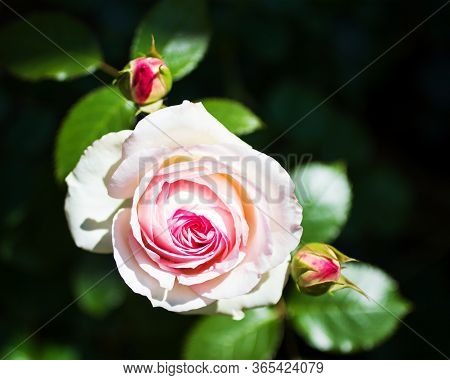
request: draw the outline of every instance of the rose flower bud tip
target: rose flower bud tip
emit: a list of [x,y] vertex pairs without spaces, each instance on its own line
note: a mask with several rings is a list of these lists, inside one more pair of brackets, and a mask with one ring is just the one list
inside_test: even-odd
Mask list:
[[294,256],[291,265],[291,274],[301,292],[311,295],[319,295],[345,288],[351,288],[363,294],[364,294],[358,287],[343,276],[341,272],[343,263],[350,262],[355,260],[343,254],[333,247],[326,244],[318,243],[310,243],[301,248]]
[[162,59],[154,57],[143,57],[132,60],[122,72],[117,80],[116,84],[125,97],[139,105],[144,106],[158,101],[165,97],[170,90],[172,85],[172,77],[169,69]]

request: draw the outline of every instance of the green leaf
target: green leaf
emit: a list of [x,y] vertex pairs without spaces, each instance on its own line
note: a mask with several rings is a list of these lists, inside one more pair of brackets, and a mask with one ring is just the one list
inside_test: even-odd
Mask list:
[[120,306],[125,300],[127,293],[127,289],[123,281],[117,272],[110,267],[110,261],[103,255],[98,256],[90,255],[89,259],[85,261],[75,274],[73,285],[73,291],[79,306],[85,313],[97,318],[102,318],[112,310]]
[[363,350],[369,350],[378,345],[392,335],[399,324],[399,319],[403,318],[410,310],[410,305],[399,293],[396,282],[381,270],[365,264],[350,264],[344,273],[347,277],[358,285],[368,296],[368,300],[362,295],[350,289],[340,290],[333,295],[329,294],[317,297],[309,296],[301,294],[296,291],[291,292],[288,298],[288,315],[297,333],[306,340],[308,344],[321,351],[332,351],[340,353],[350,353]]
[[86,27],[74,18],[61,12],[36,12],[25,17],[28,22],[22,20],[18,20],[0,29],[0,59],[3,65],[13,74],[23,79],[30,80],[52,79],[60,81],[89,74],[95,71],[102,61],[101,51],[94,37]]
[[234,100],[219,98],[208,98],[202,100],[204,107],[218,120],[233,133],[237,135],[244,135],[249,134],[263,127],[263,123],[252,111],[242,104]]
[[296,187],[296,194],[299,201],[303,208],[303,216],[302,225],[303,227],[302,244],[313,242],[330,242],[336,238],[345,224],[347,220],[351,204],[351,189],[349,181],[346,174],[345,167],[341,164],[333,164],[311,163],[299,167],[294,172],[292,177]]
[[179,80],[193,70],[202,59],[207,49],[210,37],[206,5],[206,0],[193,0],[189,1],[179,0],[163,0],[158,3],[144,18],[136,32],[131,51],[132,58],[148,55],[152,44],[152,34],[155,39],[157,49],[170,69],[174,80]]
[[184,358],[189,360],[196,359],[200,359],[204,360],[211,359],[230,359],[249,360],[268,359],[274,356],[279,346],[282,335],[282,322],[276,310],[272,308],[259,308],[246,311],[245,318],[237,322],[228,316],[220,315],[216,315],[204,317],[200,321],[191,331],[187,338],[184,348]]
[[135,109],[132,103],[123,98],[117,91],[110,87],[103,87],[93,91],[82,98],[73,106],[66,117],[63,122],[57,138],[55,156],[56,176],[59,181],[63,180],[75,166],[85,149],[97,139],[110,132],[114,132],[130,128],[134,117]]

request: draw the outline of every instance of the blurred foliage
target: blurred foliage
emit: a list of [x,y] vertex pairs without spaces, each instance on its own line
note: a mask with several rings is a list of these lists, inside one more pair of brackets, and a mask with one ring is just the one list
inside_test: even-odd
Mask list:
[[367,298],[363,295],[348,289],[318,297],[312,297],[304,295],[298,295],[296,291],[292,291],[288,299],[288,314],[296,330],[311,345],[320,350],[346,354],[363,350],[369,350],[378,345],[391,335],[398,323],[407,313],[410,309],[408,302],[398,295],[396,282],[380,270],[366,264],[351,264],[343,273],[367,294]]
[[73,279],[73,295],[81,309],[86,313],[94,317],[103,318],[110,312],[123,304],[128,293],[128,289],[120,276],[116,271],[116,267],[113,263],[103,260],[102,256],[92,255],[94,257],[86,257],[77,270]]
[[209,113],[212,115],[233,133],[240,136],[249,134],[263,127],[262,121],[249,109],[240,103],[230,99],[210,98],[200,100]]
[[[449,353],[448,328],[448,275],[450,238],[447,219],[450,209],[447,159],[450,74],[448,10],[444,9],[364,73],[319,107],[324,99],[441,5],[440,1],[420,2],[330,2],[301,0],[228,1],[215,0],[208,2],[212,33],[210,47],[205,55],[207,40],[193,38],[197,61],[180,64],[180,78],[198,65],[191,75],[177,82],[168,100],[172,105],[187,99],[218,97],[237,99],[250,107],[269,126],[245,138],[258,150],[274,154],[290,171],[300,162],[284,158],[292,154],[311,154],[314,161],[345,162],[352,187],[353,201],[349,219],[335,245],[352,256],[384,268],[400,283],[403,292],[416,307],[405,321],[445,353]],[[6,354],[72,301],[85,288],[73,281],[85,265],[96,267],[95,276],[103,277],[113,265],[111,256],[97,256],[77,250],[68,232],[63,210],[65,188],[54,181],[53,149],[58,127],[67,111],[83,95],[99,86],[99,80],[90,75],[62,84],[49,81],[25,83],[10,76],[9,71],[32,80],[37,75],[27,58],[34,57],[33,47],[45,42],[28,29],[29,43],[20,43],[21,60],[7,63],[6,70],[0,72],[1,169],[2,177],[0,216],[0,284],[4,290],[0,295],[0,352]],[[181,344],[192,326],[202,326],[197,317],[178,315],[150,307],[148,300],[125,289],[125,298],[119,285],[116,295],[97,293],[104,311],[93,311],[89,302],[71,306],[16,350],[10,358],[94,358],[165,359],[181,357]],[[136,28],[153,4],[147,1],[95,0],[41,0],[36,2],[17,0],[13,6],[20,14],[29,15],[36,11],[62,11],[81,21],[98,39],[106,61],[119,69],[126,64]],[[352,358],[440,358],[439,354],[405,327],[383,345],[377,340],[352,342],[352,348],[381,344],[370,352],[352,354]],[[322,353],[293,338],[303,358],[335,358],[333,353]],[[17,48],[12,34],[0,48],[1,60]],[[17,16],[3,7],[1,15],[5,28],[18,22]],[[393,296],[394,310],[401,316],[408,308],[402,300]],[[291,343],[284,339],[278,357],[289,358]],[[51,78],[56,71],[56,64],[43,71]],[[62,32],[60,44],[69,49],[71,45]],[[93,59],[86,64],[98,65],[98,55],[93,47]],[[196,19],[192,12],[178,12],[186,19]],[[111,79],[98,71],[97,76],[106,83]],[[316,349],[317,345],[302,329],[302,333]],[[337,301],[347,296],[339,292],[335,297]],[[295,124],[288,134],[280,135]],[[309,298],[311,304],[321,300]],[[393,301],[391,295],[382,301]],[[96,45],[87,41],[83,46]]]
[[63,121],[57,137],[55,155],[56,176],[59,181],[63,181],[66,176],[73,170],[76,164],[86,148],[99,138],[110,132],[115,132],[133,127],[132,123],[136,109],[134,105],[121,96],[117,90],[110,86],[96,89],[83,97],[72,108]]
[[202,318],[189,334],[185,343],[183,356],[185,359],[196,360],[204,359],[225,360],[235,359],[244,360],[260,360],[272,358],[276,353],[281,341],[283,325],[278,311],[273,308],[264,307],[250,310],[247,311],[244,319],[236,321],[227,316],[221,315],[213,315]]
[[[23,343],[23,345],[17,349],[13,346],[9,348],[11,353],[9,356],[9,359],[16,360],[76,360],[80,359],[79,354],[74,347],[59,345],[52,343],[43,344],[38,346],[28,341]],[[6,351],[8,352],[8,348]]]
[[327,165],[319,163],[305,163],[294,170],[292,177],[295,184],[296,194],[299,201],[303,208],[303,216],[302,223],[303,231],[301,242],[303,244],[314,242],[331,242],[337,237],[347,221],[351,203],[351,187],[345,172],[345,167],[341,164],[337,163],[331,165]]
[[96,69],[102,62],[101,53],[97,41],[86,27],[75,19],[61,12],[37,12],[26,16],[27,23],[20,19],[3,28],[0,32],[0,54],[1,60],[10,71],[21,78],[30,80],[47,79],[65,80],[84,75],[88,75]]
[[162,56],[170,69],[174,80],[178,80],[192,71],[203,57],[207,49],[209,41],[209,34],[208,19],[206,7],[206,0],[192,0],[188,2],[181,0],[165,0],[157,4],[144,18],[139,26],[132,44],[131,58],[147,55],[152,44],[151,35],[156,40],[156,48]]

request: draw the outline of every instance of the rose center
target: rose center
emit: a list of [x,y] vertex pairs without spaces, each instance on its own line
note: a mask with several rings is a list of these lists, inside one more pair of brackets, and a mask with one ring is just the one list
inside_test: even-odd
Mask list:
[[211,223],[208,218],[183,209],[178,209],[168,221],[172,238],[175,244],[185,249],[189,249],[193,253],[201,253],[201,249],[212,244],[215,240],[217,232],[215,228]]

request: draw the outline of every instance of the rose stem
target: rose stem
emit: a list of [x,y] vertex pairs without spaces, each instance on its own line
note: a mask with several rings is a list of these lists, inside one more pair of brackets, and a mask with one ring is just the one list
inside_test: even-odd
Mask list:
[[104,72],[113,77],[116,78],[119,76],[119,72],[117,69],[110,65],[104,62],[102,62],[99,68]]

